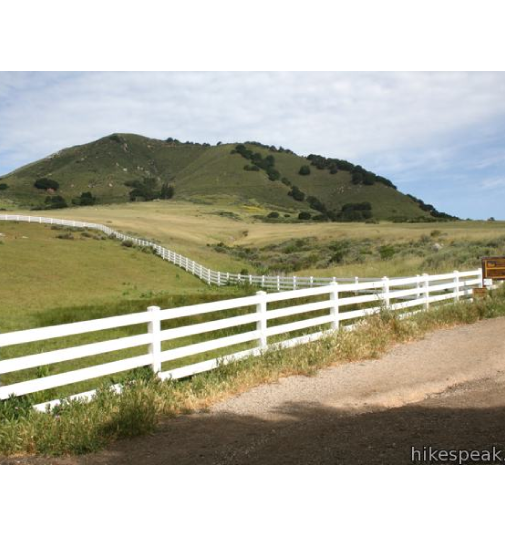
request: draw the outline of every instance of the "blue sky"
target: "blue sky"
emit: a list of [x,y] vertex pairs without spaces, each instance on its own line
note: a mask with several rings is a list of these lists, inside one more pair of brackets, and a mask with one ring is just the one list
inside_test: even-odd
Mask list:
[[505,218],[505,73],[493,72],[452,73],[437,72],[363,73],[217,72],[47,73],[1,72],[0,77],[0,175],[68,146],[85,143],[114,132],[132,132],[162,139],[171,136],[183,140],[214,143],[254,140],[289,148],[300,154],[318,153],[327,156],[348,159],[392,180],[404,192],[413,194],[441,210],[466,218]]

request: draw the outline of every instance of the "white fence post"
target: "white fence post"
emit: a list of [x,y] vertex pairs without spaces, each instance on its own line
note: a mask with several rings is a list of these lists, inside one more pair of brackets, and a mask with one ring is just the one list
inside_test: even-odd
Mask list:
[[454,301],[457,302],[458,302],[460,298],[459,293],[460,284],[459,271],[455,270],[457,271],[454,271],[454,276],[455,292],[455,296]]
[[219,270],[217,273],[217,285],[220,286],[221,286],[221,273]]
[[277,291],[280,291],[280,275],[278,275],[277,278]]
[[152,369],[155,374],[161,372],[161,339],[160,341],[161,323],[159,317],[160,306],[152,306],[147,309],[151,314],[152,318],[148,325],[148,333],[152,335],[152,341],[149,346],[149,354],[151,354],[152,360]]
[[330,310],[330,314],[334,317],[332,321],[331,326],[333,330],[339,330],[339,296],[338,283],[334,281],[334,282],[330,283],[331,290],[330,293],[330,299],[333,303],[333,304]]
[[428,310],[430,305],[429,300],[429,275],[425,273],[422,275],[423,281],[423,285],[424,293],[423,291],[424,297],[424,310]]
[[420,299],[421,295],[421,283],[420,279],[421,277],[418,273],[416,276],[416,299]]
[[297,276],[293,276],[293,290],[296,290],[297,288]]
[[267,295],[265,291],[259,291],[255,293],[258,298],[258,303],[256,307],[256,312],[261,316],[257,322],[257,329],[260,333],[260,338],[258,339],[259,345],[262,349],[267,347],[267,323],[266,314],[267,310],[266,295]]
[[384,306],[389,309],[390,307],[390,287],[389,278],[386,276],[382,278],[383,286],[383,290]]
[[[357,276],[355,276],[354,281],[355,279],[355,284],[358,285],[359,283],[359,277]],[[359,291],[356,289],[354,294],[357,296],[358,294],[359,296]]]
[[483,271],[481,267],[479,270],[479,286],[482,287],[484,286],[483,273]]

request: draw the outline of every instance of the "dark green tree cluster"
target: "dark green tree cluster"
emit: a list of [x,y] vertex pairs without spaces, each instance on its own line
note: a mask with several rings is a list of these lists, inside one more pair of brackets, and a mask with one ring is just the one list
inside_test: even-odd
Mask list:
[[245,165],[244,168],[244,170],[249,171],[256,171],[256,172],[260,171],[260,168],[258,166],[254,165]]
[[150,177],[145,177],[142,181],[138,180],[129,181],[125,182],[125,185],[132,188],[129,195],[131,201],[139,201],[137,200],[149,201],[157,199],[171,199],[174,194],[174,187],[165,182],[159,190],[159,182],[157,179]]
[[57,181],[47,178],[40,178],[42,179],[37,179],[34,184],[34,187],[38,189],[45,190],[51,189],[55,191],[59,190],[59,184]]
[[160,199],[162,199],[167,200],[172,198],[174,194],[174,187],[166,182],[162,185],[160,193]]
[[281,146],[278,148],[273,145],[269,146],[255,141],[246,141],[245,144],[256,146],[270,151],[271,152],[287,153],[291,154],[295,154],[292,150],[285,148]]
[[361,221],[368,220],[372,218],[372,208],[370,202],[363,202],[361,203],[349,203],[342,206],[340,213],[338,213],[334,221]]
[[67,208],[68,205],[63,197],[58,195],[59,196],[50,196],[46,197],[45,202],[46,207],[43,208],[52,209],[56,209]]
[[310,220],[312,216],[311,217],[311,213],[304,211],[303,211],[299,213],[298,218],[300,220]]
[[[210,143],[202,143],[189,141],[183,142],[177,139],[172,137],[168,137],[165,141],[166,143],[174,145],[189,145],[206,147],[210,147]],[[220,143],[219,141],[218,146]]]
[[315,210],[323,214],[327,214],[329,212],[328,211],[325,205],[317,198],[313,196],[309,196],[308,198],[307,196],[307,203],[308,201],[310,207]]
[[278,170],[275,169],[275,158],[271,155],[264,157],[259,153],[251,151],[243,144],[239,144],[230,152],[233,154],[239,154],[243,157],[251,162],[251,165],[244,166],[244,169],[248,171],[257,171],[261,169],[267,173],[268,178],[272,181],[280,180],[281,176]]
[[445,220],[459,220],[459,218],[443,212],[436,210],[434,206],[430,204],[426,204],[425,202],[420,199],[413,196],[414,195],[407,194],[408,197],[418,204],[419,207],[424,211],[428,213],[435,218]]
[[372,172],[368,171],[360,166],[355,166],[352,172],[352,180],[353,184],[363,184],[368,186],[377,183],[383,184],[388,187],[392,188],[396,190],[397,188],[391,181],[383,177],[377,175]]
[[310,160],[312,165],[321,170],[327,169],[332,174],[336,174],[340,170],[351,172],[353,184],[357,184],[372,185],[376,183],[381,183],[396,190],[396,186],[389,180],[365,169],[358,165],[355,165],[345,160],[324,157],[319,155],[310,154],[306,159]]
[[330,173],[334,174],[338,173],[339,169],[351,172],[354,166],[351,163],[344,160],[326,158],[319,155],[311,154],[306,158],[311,161],[311,165],[315,166],[317,169],[322,170],[328,169]]
[[8,185],[4,183],[0,183],[0,191],[8,189],[9,187]]
[[305,197],[305,194],[296,186],[291,186],[291,190],[287,194],[292,197],[297,201],[304,201]]
[[73,205],[82,206],[92,206],[96,203],[96,199],[92,194],[91,192],[82,192],[79,197],[72,199],[72,203]]
[[305,176],[310,175],[311,172],[310,167],[311,166],[305,165],[300,166],[299,175]]

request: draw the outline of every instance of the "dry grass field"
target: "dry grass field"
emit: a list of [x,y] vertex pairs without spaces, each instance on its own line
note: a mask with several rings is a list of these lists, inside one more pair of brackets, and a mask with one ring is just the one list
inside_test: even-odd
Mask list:
[[381,222],[377,224],[325,222],[298,222],[296,212],[285,218],[283,213],[274,224],[257,217],[266,217],[268,211],[262,207],[251,205],[232,206],[224,196],[211,205],[180,201],[159,201],[24,213],[102,223],[119,230],[154,240],[213,269],[234,272],[246,270],[250,273],[267,272],[280,272],[304,275],[367,276],[394,276],[478,266],[481,255],[505,253],[505,222],[462,221],[423,223],[401,223]]

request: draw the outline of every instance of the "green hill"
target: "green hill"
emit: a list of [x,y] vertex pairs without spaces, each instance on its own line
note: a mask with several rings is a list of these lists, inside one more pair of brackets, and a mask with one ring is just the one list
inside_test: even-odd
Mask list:
[[447,219],[448,215],[437,212],[433,207],[400,192],[387,180],[348,162],[311,155],[307,158],[299,156],[288,150],[255,143],[218,145],[182,143],[171,138],[165,141],[152,139],[132,134],[113,134],[88,144],[68,148],[0,177],[0,201],[31,209],[58,208],[65,206],[120,203],[137,200],[166,199],[181,199],[210,204],[218,201],[222,203],[256,205],[276,211],[305,212],[305,216],[322,220],[351,221],[373,219],[428,221],[436,218]]

